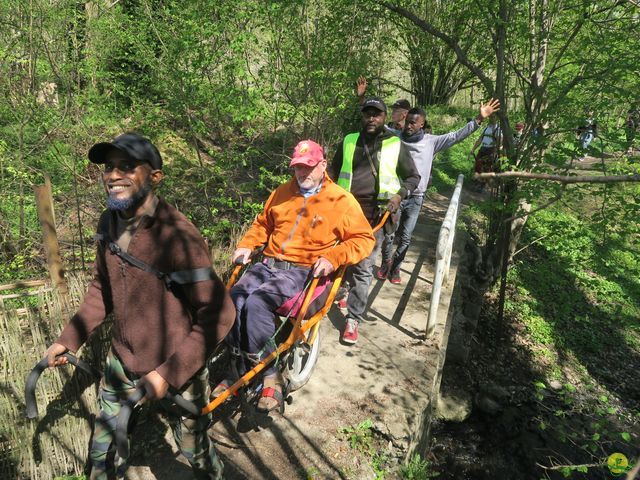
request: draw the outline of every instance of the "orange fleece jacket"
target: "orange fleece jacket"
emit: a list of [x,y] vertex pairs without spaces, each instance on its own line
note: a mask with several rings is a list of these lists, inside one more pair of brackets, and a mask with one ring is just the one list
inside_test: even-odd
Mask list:
[[325,175],[321,191],[305,199],[302,195],[295,178],[277,188],[268,199],[263,209],[237,247],[255,249],[266,243],[263,255],[303,265],[313,265],[319,257],[324,257],[336,268],[344,264],[355,264],[368,256],[374,248],[375,240],[370,226],[354,196],[340,187]]

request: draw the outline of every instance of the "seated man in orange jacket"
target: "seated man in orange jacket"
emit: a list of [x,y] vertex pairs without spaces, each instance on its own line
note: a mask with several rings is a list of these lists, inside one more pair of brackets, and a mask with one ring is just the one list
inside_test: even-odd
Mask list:
[[[249,230],[240,242],[233,256],[233,260],[248,263],[253,250],[264,245],[264,260],[252,266],[232,289],[230,293],[237,310],[236,322],[231,341],[244,352],[263,358],[274,350],[273,342],[268,342],[275,332],[274,319],[278,308],[301,292],[308,278],[328,275],[341,265],[355,264],[368,256],[374,247],[375,240],[370,226],[354,196],[335,184],[326,174],[327,163],[321,146],[309,139],[296,145],[290,164],[294,171],[294,178],[277,188],[271,195]],[[279,406],[282,401],[282,383],[273,366],[265,371],[264,386],[257,408],[269,411]],[[229,382],[224,381],[217,390],[223,390]]]

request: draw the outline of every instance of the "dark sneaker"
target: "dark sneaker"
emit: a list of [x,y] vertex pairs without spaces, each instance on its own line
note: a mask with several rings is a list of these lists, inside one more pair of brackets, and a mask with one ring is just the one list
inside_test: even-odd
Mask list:
[[389,277],[389,281],[394,284],[400,284],[402,283],[400,275],[400,271],[399,268],[393,270],[393,271]]
[[346,320],[345,328],[342,335],[342,342],[349,344],[355,344],[358,339],[358,323],[354,318],[347,317]]
[[389,263],[383,263],[379,268],[376,273],[376,278],[379,280],[383,280],[387,279],[388,273],[389,273],[390,265]]

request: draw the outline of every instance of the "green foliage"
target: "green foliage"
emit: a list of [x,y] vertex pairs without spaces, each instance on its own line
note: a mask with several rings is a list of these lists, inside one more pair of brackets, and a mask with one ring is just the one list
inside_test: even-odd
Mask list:
[[12,0],[0,0],[0,13],[10,27],[0,30],[0,181],[0,239],[3,247],[0,251],[0,281],[44,275],[39,227],[31,197],[31,185],[42,183],[46,173],[52,180],[63,256],[73,260],[70,268],[88,267],[93,247],[90,240],[103,202],[98,170],[86,161],[86,151],[96,141],[103,141],[125,131],[136,131],[151,138],[159,146],[165,160],[166,182],[159,192],[196,223],[212,243],[224,244],[253,219],[270,191],[289,177],[287,155],[300,137],[313,138],[328,145],[337,143],[355,108],[352,82],[372,64],[381,64],[389,45],[375,41],[379,25],[370,20],[379,7],[367,8],[337,0],[308,4],[297,2],[238,2],[199,0],[185,4],[178,2],[115,2],[107,7],[90,4],[80,10],[74,2],[51,3],[35,0],[26,7]]
[[367,418],[355,426],[351,426],[340,429],[340,433],[345,434],[350,447],[363,453],[368,454],[373,453],[373,436],[372,431],[373,423],[371,419]]
[[388,461],[388,456],[383,452],[376,448],[373,432],[373,423],[371,419],[367,418],[355,426],[344,427],[338,431],[349,444],[350,448],[359,452],[368,458],[375,475],[376,480],[381,480],[385,478]]
[[410,460],[408,464],[402,466],[400,470],[401,478],[405,480],[424,480],[438,477],[440,474],[431,470],[431,462],[422,458],[419,454],[415,454]]
[[[634,236],[636,225],[631,225],[615,212],[625,200],[633,203],[636,187],[618,187],[616,194],[620,197],[613,201],[613,195],[601,200],[589,195],[596,187],[586,188],[581,201],[555,205],[530,217],[524,236],[525,245],[529,244],[508,274],[509,292],[505,305],[506,314],[524,326],[525,342],[534,354],[544,351],[543,372],[547,378],[562,379],[570,369],[581,373],[579,381],[564,381],[561,388],[549,389],[546,379],[534,382],[534,396],[539,405],[536,424],[542,435],[551,437],[571,450],[575,464],[557,468],[563,476],[567,477],[603,466],[607,455],[624,449],[624,443],[632,439],[634,405],[627,402],[633,391],[630,380],[635,374],[635,362],[630,362],[640,347],[640,334],[637,320],[640,316],[640,289],[637,281],[640,250]],[[620,219],[609,223],[604,231],[601,221],[602,216]]]
[[[536,419],[539,430],[558,439],[563,444],[571,445],[575,454],[588,459],[593,463],[587,464],[565,465],[558,469],[566,477],[570,477],[573,472],[587,473],[590,468],[603,466],[606,462],[606,458],[601,458],[603,452],[615,452],[618,437],[628,442],[632,436],[627,432],[619,432],[620,424],[626,420],[625,416],[619,409],[609,405],[610,401],[608,396],[602,394],[596,399],[587,398],[574,385],[566,383],[558,392],[548,391],[543,382],[535,382],[536,398],[541,405],[540,414]],[[588,428],[580,429],[565,420],[570,417],[579,418]],[[547,412],[555,408],[553,416],[549,416]]]

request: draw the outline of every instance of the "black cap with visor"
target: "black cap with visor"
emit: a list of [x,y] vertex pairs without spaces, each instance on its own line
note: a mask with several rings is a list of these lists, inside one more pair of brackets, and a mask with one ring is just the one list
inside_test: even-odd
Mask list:
[[89,160],[93,163],[100,164],[104,164],[109,151],[116,149],[126,154],[131,158],[139,161],[149,163],[154,170],[161,170],[163,162],[160,154],[157,148],[146,138],[134,133],[126,133],[117,137],[111,142],[104,142],[98,143],[92,146],[88,153]]

